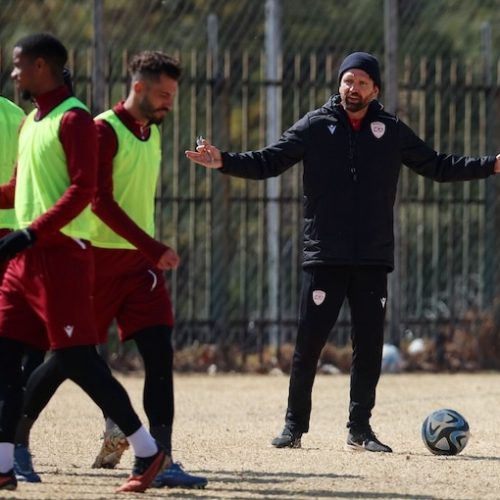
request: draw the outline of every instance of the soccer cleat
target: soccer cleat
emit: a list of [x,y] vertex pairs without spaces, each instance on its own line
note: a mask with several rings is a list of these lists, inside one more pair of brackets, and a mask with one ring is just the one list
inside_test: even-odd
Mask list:
[[129,445],[125,435],[123,433],[117,426],[108,431],[104,432],[102,446],[91,468],[102,468],[111,469],[115,467],[120,461],[122,454],[128,449]]
[[19,481],[35,483],[41,482],[41,478],[34,470],[31,454],[29,450],[26,446],[20,444],[16,444],[14,450],[14,470],[16,478]]
[[14,470],[12,470],[6,473],[0,473],[0,490],[15,490],[17,487],[17,480],[15,475]]
[[392,452],[392,449],[379,441],[369,425],[358,428],[354,427],[351,427],[348,433],[346,446],[346,450],[378,452]]
[[117,493],[124,492],[144,492],[151,484],[155,478],[165,465],[166,463],[170,464],[170,459],[161,448],[154,456],[142,458],[136,456],[132,473],[121,487],[116,490]]
[[167,487],[172,488],[179,487],[183,488],[200,489],[205,488],[209,481],[205,477],[192,475],[184,471],[181,463],[177,462],[172,464],[159,473],[154,480],[151,486],[157,488]]
[[301,439],[302,433],[292,431],[289,427],[285,425],[284,429],[278,436],[273,439],[271,443],[274,447],[279,448],[289,447],[290,448],[301,448]]

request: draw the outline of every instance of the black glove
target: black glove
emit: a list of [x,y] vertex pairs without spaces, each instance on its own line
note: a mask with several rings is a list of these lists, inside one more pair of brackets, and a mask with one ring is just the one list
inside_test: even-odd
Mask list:
[[12,232],[0,239],[0,262],[6,261],[14,257],[18,253],[30,247],[34,244],[36,239],[35,234],[31,229],[27,228],[26,229],[18,230]]

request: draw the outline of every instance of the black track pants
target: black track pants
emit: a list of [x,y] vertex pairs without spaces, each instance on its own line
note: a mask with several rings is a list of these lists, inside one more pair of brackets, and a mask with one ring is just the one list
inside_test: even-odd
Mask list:
[[369,421],[375,402],[376,387],[380,376],[387,292],[387,268],[380,266],[320,266],[304,269],[298,331],[291,372],[286,423],[295,432],[308,432],[311,409],[311,397],[319,356],[338,317],[343,301],[347,296],[351,313],[351,337],[353,349],[349,414],[349,424],[366,425]]

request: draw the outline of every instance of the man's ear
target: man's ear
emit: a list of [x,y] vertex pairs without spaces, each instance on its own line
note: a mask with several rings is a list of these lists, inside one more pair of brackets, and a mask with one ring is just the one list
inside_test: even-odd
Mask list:
[[39,57],[35,59],[34,64],[35,68],[38,70],[40,70],[47,66],[47,61],[44,59],[40,57]]
[[136,80],[132,83],[132,87],[135,93],[137,94],[141,94],[144,90],[145,86],[145,82],[142,80]]

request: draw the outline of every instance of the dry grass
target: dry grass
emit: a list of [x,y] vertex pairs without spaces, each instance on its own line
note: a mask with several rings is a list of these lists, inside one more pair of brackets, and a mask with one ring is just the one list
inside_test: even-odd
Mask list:
[[[500,466],[498,405],[500,400],[500,375],[495,373],[449,375],[411,374],[383,376],[379,387],[378,400],[372,423],[379,436],[394,448],[394,454],[351,453],[343,451],[349,380],[347,376],[318,376],[315,388],[311,430],[303,439],[303,449],[276,450],[269,445],[270,439],[281,429],[289,378],[257,375],[176,376],[176,421],[174,437],[175,459],[182,461],[188,470],[208,476],[210,485],[204,490],[150,490],[142,495],[126,495],[127,498],[283,499],[338,498],[385,499],[497,499]],[[32,432],[32,445],[37,468],[42,475],[43,484],[20,484],[16,492],[2,492],[0,498],[31,499],[97,499],[124,498],[113,492],[128,474],[132,459],[129,451],[117,471],[95,470],[89,468],[99,444],[101,429],[100,411],[72,383],[66,382],[53,399]],[[427,452],[420,438],[420,426],[427,413],[442,407],[451,407],[466,415],[473,434],[462,455],[448,458],[436,457]],[[140,377],[121,377],[136,406],[140,408],[142,381]]]

